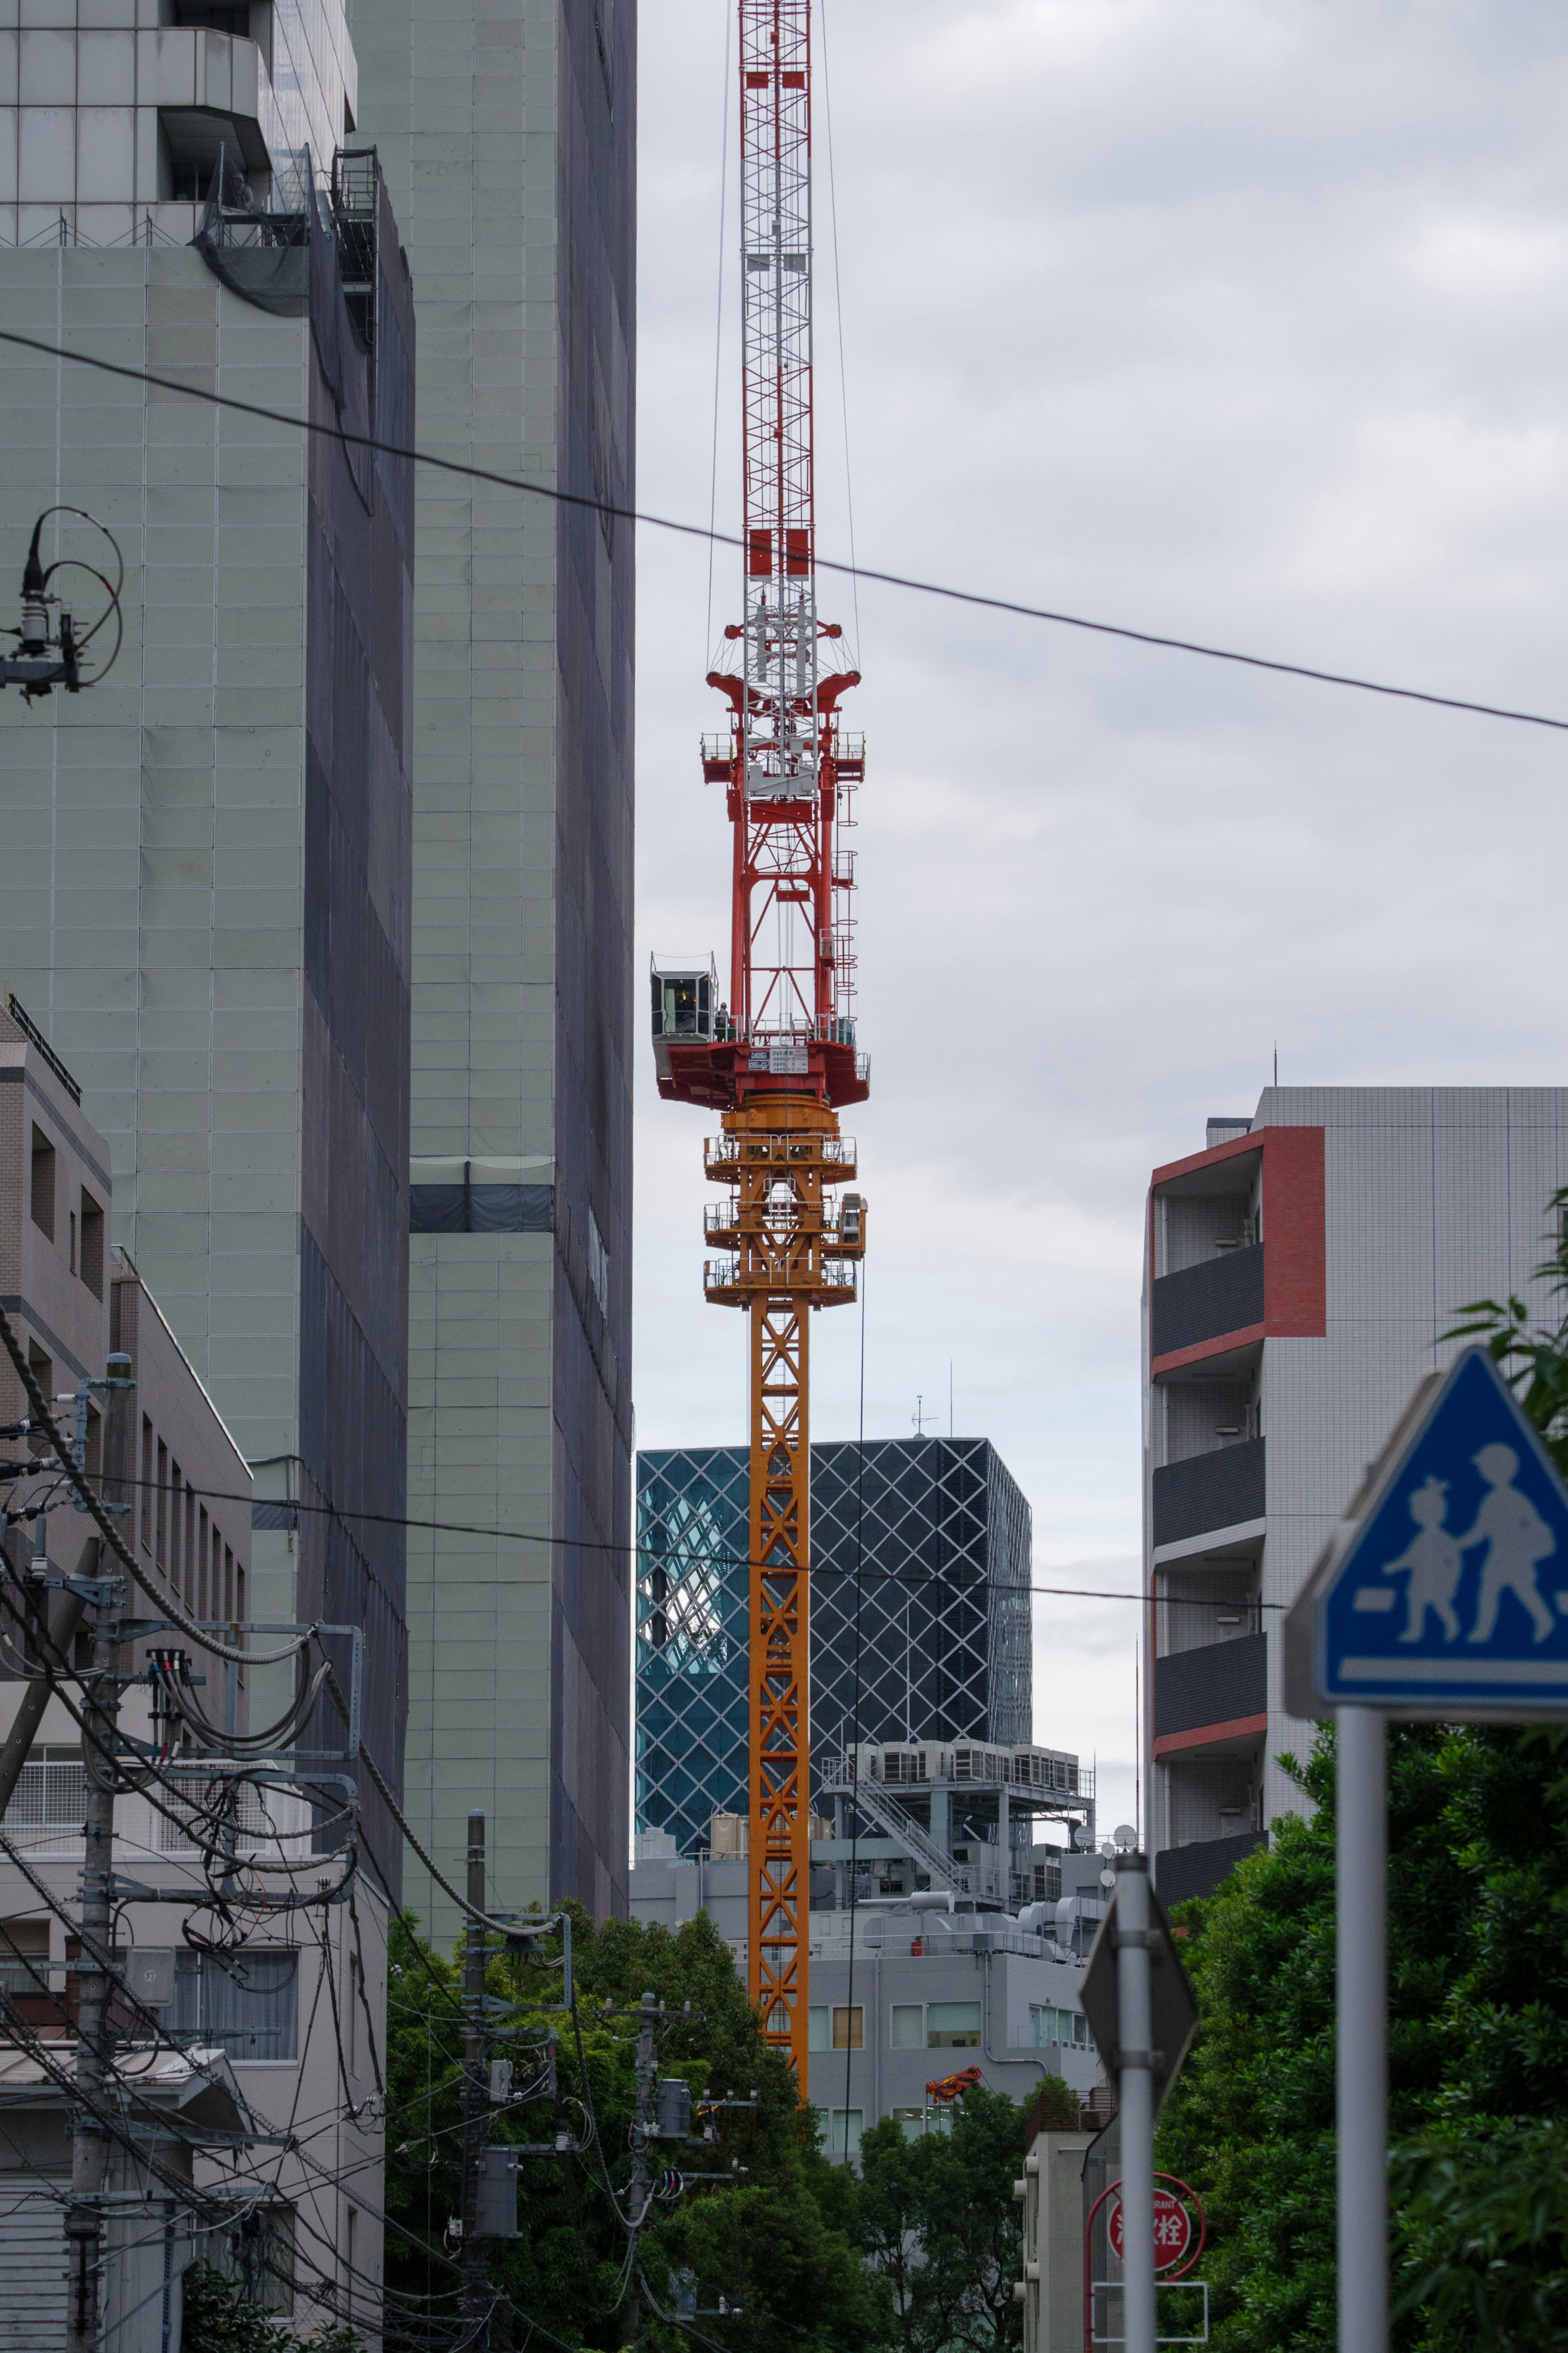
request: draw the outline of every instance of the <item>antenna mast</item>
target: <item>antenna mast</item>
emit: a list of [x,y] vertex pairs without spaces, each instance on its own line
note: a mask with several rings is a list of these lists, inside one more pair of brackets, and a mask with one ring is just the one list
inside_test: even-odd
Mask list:
[[855,1145],[840,1134],[837,1110],[868,1096],[868,1062],[856,1050],[851,852],[841,846],[864,771],[863,740],[842,733],[837,702],[860,675],[843,659],[841,626],[819,619],[816,599],[813,442],[810,0],[740,0],[743,468],[742,617],[724,629],[725,649],[707,681],[730,701],[728,729],[701,742],[704,780],[723,785],[733,839],[730,996],[720,1003],[715,968],[654,964],[653,1034],[661,1096],[721,1111],[722,1133],[705,1141],[705,1174],[730,1194],[706,1210],[708,1300],[746,1310],[751,1328],[749,1988],[769,2041],[789,2050],[806,2095],[810,1799],[809,1630],[809,1336],[811,1310],[850,1303],[866,1240],[863,1197],[832,1190],[855,1179]]

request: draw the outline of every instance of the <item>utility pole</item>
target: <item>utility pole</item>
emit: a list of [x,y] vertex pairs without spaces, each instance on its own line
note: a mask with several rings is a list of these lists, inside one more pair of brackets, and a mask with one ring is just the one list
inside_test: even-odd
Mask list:
[[637,2098],[631,2136],[632,2174],[629,2200],[629,2219],[634,2242],[626,2347],[635,2347],[641,2334],[640,2290],[635,2246],[652,2199],[649,2177],[649,2145],[657,2126],[655,2026],[658,2008],[656,1994],[645,1989],[640,2000],[636,2065]]
[[485,2064],[487,2042],[485,2022],[486,1932],[479,1915],[484,1913],[486,1895],[486,1817],[482,1811],[469,1812],[467,1859],[467,1898],[469,1908],[465,1935],[464,2121],[460,2263],[460,2307],[465,2331],[463,2345],[470,2348],[489,2343],[488,2316],[490,2299],[482,2246],[478,2232],[479,2165],[488,2128],[488,2085]]
[[1127,2353],[1153,2353],[1156,2341],[1152,2147],[1154,2113],[1148,1857],[1135,1851],[1117,1855],[1114,1921],[1119,2027],[1118,2079],[1121,2109],[1123,2332]]
[[1337,1973],[1338,2316],[1342,2353],[1388,2353],[1387,2064],[1386,1907],[1387,1904],[1386,1719],[1375,1707],[1342,1706],[1337,1710]]
[[[92,2111],[102,2107],[114,2073],[111,2004],[113,1983],[112,1916],[114,1767],[120,1700],[119,1659],[123,1581],[99,1577],[103,1548],[94,1542],[78,1573],[95,1579],[87,1609],[92,1644],[91,1665],[83,1684],[85,1849],[81,1885],[81,1928],[75,2078],[82,2097],[73,2115],[71,2190],[65,2233],[73,2262],[68,2301],[67,2353],[98,2353],[102,2297],[104,2190],[109,2156],[104,2128]],[[100,1386],[107,1391],[105,1468],[120,1497],[129,1459],[130,1407],[133,1390],[126,1358],[115,1358],[107,1382],[78,1384],[79,1467],[84,1467],[87,1390]]]

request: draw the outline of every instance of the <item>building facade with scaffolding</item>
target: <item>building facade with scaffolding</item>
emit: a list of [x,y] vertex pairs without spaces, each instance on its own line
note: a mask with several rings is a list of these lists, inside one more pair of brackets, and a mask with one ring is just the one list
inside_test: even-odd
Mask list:
[[[405,1467],[412,544],[410,467],[330,437],[336,427],[405,445],[413,434],[413,323],[406,264],[374,152],[351,152],[358,70],[339,0],[144,5],[88,0],[5,36],[18,61],[15,178],[0,185],[0,325],[161,383],[0,346],[12,459],[0,512],[0,590],[21,573],[30,532],[83,630],[108,596],[112,621],[89,642],[81,689],[39,706],[0,693],[0,794],[11,850],[0,894],[8,978],[37,1034],[79,1082],[81,1110],[106,1139],[105,1240],[127,1250],[257,1475],[258,1528],[250,1566],[257,1615],[359,1625],[375,1667],[365,1684],[375,1748],[398,1773],[407,1689],[404,1538]],[[395,1884],[401,1849],[373,1791],[366,1828]],[[214,404],[232,397],[277,413],[270,419]]]
[[[813,1788],[859,1742],[1028,1745],[1032,1716],[1031,1522],[1028,1504],[989,1440],[929,1438],[818,1444],[811,1448]],[[670,1832],[683,1853],[707,1840],[713,1815],[746,1814],[748,1452],[740,1447],[644,1450],[637,1458],[637,1831]]]
[[[626,516],[634,494],[637,15],[634,0],[528,0],[506,12],[472,0],[358,0],[360,132],[375,141],[412,268],[420,336],[418,412],[428,444],[582,503],[420,469],[416,486],[421,596],[412,649],[416,849],[413,997],[410,1491],[416,1517],[526,1529],[526,1545],[434,1529],[411,1534],[409,1795],[416,1828],[447,1858],[461,1852],[470,1808],[488,1812],[496,1901],[580,1899],[599,1917],[625,1909],[628,1839],[630,1619],[633,533]],[[456,1920],[440,1891],[420,1879],[416,1907],[445,1936]]]

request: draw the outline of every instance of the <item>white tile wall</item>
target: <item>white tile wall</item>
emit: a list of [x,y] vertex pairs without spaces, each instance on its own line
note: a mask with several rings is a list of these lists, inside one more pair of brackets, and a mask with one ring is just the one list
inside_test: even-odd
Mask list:
[[[1268,1438],[1268,1535],[1263,1565],[1264,1601],[1285,1606],[1300,1590],[1354,1490],[1423,1372],[1451,1358],[1458,1345],[1441,1339],[1470,1300],[1519,1293],[1543,1320],[1557,1321],[1562,1310],[1534,1272],[1547,1250],[1545,1201],[1568,1177],[1568,1089],[1266,1089],[1254,1125],[1314,1125],[1325,1128],[1328,1330],[1323,1339],[1270,1339],[1264,1345],[1264,1417]],[[1301,1808],[1300,1793],[1275,1762],[1281,1752],[1307,1753],[1311,1729],[1285,1716],[1282,1706],[1279,1607],[1265,1612],[1269,1631],[1270,1723],[1264,1818]]]

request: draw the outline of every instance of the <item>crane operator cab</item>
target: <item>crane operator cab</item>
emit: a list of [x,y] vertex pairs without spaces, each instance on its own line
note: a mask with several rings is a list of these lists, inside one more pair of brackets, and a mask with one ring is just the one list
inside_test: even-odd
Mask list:
[[734,1025],[719,999],[716,965],[710,957],[707,965],[661,965],[655,960],[651,967],[651,1014],[656,1062],[661,1077],[668,1075],[668,1046],[674,1042],[705,1045],[734,1039]]

